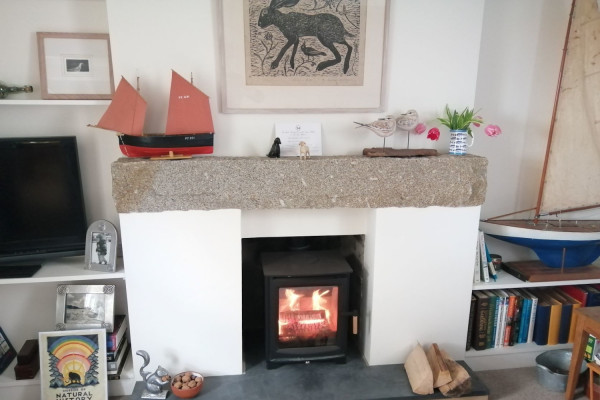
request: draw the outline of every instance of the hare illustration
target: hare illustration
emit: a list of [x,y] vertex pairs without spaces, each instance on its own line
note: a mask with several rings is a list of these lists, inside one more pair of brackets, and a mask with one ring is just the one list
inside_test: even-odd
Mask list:
[[342,22],[337,16],[327,13],[321,13],[313,15],[293,12],[283,13],[278,9],[285,7],[293,7],[300,1],[296,0],[271,0],[270,5],[261,11],[258,21],[258,26],[264,28],[273,25],[277,27],[287,40],[277,56],[271,64],[271,69],[277,68],[284,54],[293,45],[290,63],[291,69],[295,68],[295,59],[300,37],[314,36],[327,48],[332,52],[335,58],[320,62],[317,66],[317,72],[340,63],[342,58],[335,46],[336,43],[345,45],[347,49],[342,72],[347,73],[349,65],[352,48],[345,40],[345,36],[354,36],[346,30]]

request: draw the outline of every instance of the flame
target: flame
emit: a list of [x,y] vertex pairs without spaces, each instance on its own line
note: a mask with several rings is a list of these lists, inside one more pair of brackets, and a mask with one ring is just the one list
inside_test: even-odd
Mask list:
[[313,292],[312,297],[312,302],[313,310],[324,310],[326,314],[327,323],[331,324],[331,315],[330,311],[328,307],[326,307],[327,303],[327,299],[322,297],[330,292],[330,290],[326,290],[322,293],[318,293],[321,291],[318,289]]

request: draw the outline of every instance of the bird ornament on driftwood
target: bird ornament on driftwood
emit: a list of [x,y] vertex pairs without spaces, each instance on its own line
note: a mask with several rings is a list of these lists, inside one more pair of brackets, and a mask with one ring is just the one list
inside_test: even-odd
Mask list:
[[356,127],[364,127],[370,130],[379,136],[384,138],[384,142],[383,146],[385,149],[385,138],[392,135],[395,132],[397,123],[395,118],[390,115],[383,118],[380,118],[370,123],[353,122],[359,126]]

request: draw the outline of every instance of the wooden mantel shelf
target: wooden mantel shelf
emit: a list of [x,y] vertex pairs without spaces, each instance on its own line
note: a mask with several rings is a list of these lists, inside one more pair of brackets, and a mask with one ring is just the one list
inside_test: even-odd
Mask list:
[[323,156],[304,160],[294,157],[275,159],[264,157],[223,157],[207,156],[175,161],[153,161],[145,159],[122,158],[112,163],[113,196],[119,213],[156,212],[171,210],[268,209],[384,208],[391,207],[465,207],[481,205],[485,201],[487,159],[473,155],[461,156],[440,155],[442,156],[410,158],[374,158],[359,156]]

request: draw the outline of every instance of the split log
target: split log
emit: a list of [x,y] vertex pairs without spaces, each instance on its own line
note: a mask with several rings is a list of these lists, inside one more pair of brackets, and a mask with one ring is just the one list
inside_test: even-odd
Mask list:
[[469,374],[465,368],[451,358],[444,350],[440,350],[441,354],[444,359],[452,377],[452,381],[445,385],[442,385],[439,389],[442,394],[447,397],[459,397],[472,391],[471,383],[471,379]]
[[445,361],[441,353],[437,344],[433,343],[429,348],[427,352],[427,358],[431,368],[433,376],[433,387],[438,388],[451,382],[452,380],[451,374]]
[[410,353],[405,363],[405,369],[408,376],[409,382],[414,393],[423,395],[426,394],[431,394],[434,392],[433,383],[433,374],[425,353],[421,345],[418,343],[416,347]]

